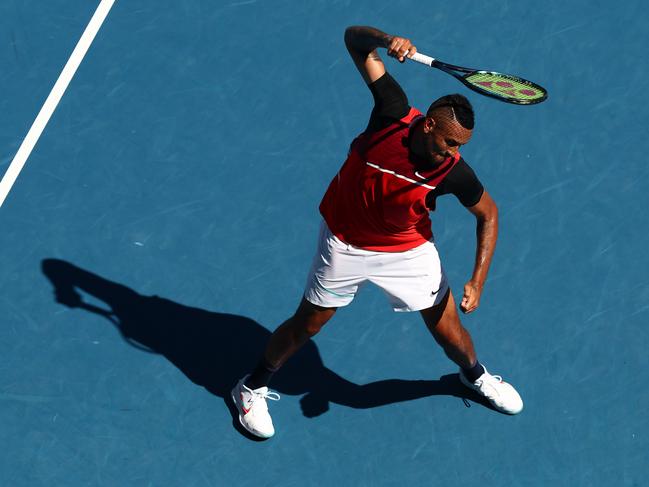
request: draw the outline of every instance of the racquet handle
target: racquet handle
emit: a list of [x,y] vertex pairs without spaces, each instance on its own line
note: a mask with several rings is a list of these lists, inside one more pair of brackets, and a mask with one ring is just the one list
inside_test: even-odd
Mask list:
[[429,56],[417,52],[411,57],[413,58],[406,58],[426,65],[431,66],[435,59]]

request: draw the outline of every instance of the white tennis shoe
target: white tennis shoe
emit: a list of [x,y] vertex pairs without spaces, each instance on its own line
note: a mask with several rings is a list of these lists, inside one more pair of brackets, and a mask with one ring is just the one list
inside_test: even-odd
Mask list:
[[269,391],[268,387],[263,387],[253,390],[249,388],[244,384],[249,376],[244,376],[231,391],[231,396],[237,408],[241,425],[249,432],[254,435],[263,438],[269,438],[273,436],[275,432],[271,417],[268,411],[266,399],[277,401],[281,398],[276,392]]
[[460,380],[465,386],[476,391],[481,395],[488,399],[491,404],[499,411],[511,415],[520,413],[523,408],[523,402],[521,397],[512,385],[504,382],[500,376],[489,374],[484,366],[484,372],[474,383],[470,383],[461,370],[459,374]]

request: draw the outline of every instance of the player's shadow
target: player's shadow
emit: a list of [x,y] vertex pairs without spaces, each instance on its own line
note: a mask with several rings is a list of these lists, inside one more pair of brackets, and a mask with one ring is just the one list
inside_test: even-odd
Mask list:
[[[243,316],[214,312],[187,306],[156,296],[144,296],[123,285],[108,280],[62,260],[46,259],[42,261],[42,271],[53,284],[56,301],[71,308],[79,308],[103,316],[112,322],[127,343],[144,351],[163,355],[178,368],[192,381],[225,400],[232,414],[235,426],[241,432],[229,392],[237,380],[250,371],[260,356],[270,335],[270,331],[251,319]],[[299,400],[305,417],[315,417],[327,411],[330,402],[355,408],[368,408],[435,395],[450,395],[476,402],[491,407],[484,399],[460,384],[457,374],[446,375],[437,380],[411,380],[389,379],[361,385],[350,382],[324,366],[316,345],[311,339],[273,378],[272,388],[288,395],[305,395]],[[85,303],[79,290],[107,303],[105,308]]]

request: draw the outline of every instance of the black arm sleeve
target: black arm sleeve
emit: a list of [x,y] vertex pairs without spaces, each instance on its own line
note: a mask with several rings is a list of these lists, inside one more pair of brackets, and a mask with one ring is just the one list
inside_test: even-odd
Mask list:
[[368,86],[374,98],[375,103],[366,131],[373,132],[382,129],[396,120],[400,119],[407,115],[410,109],[407,97],[405,93],[396,80],[387,72]]
[[442,182],[433,190],[428,193],[426,201],[428,208],[434,211],[435,207],[436,198],[442,195],[451,193],[456,196],[463,206],[470,207],[478,203],[481,198],[484,191],[484,187],[470,166],[461,158]]

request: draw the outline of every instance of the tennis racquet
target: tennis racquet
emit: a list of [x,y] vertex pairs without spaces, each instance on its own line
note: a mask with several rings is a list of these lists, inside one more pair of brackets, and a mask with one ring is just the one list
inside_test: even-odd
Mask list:
[[410,59],[442,71],[453,76],[470,89],[478,93],[509,103],[524,105],[536,104],[546,100],[548,95],[546,90],[537,84],[516,76],[496,72],[472,69],[448,64],[426,55],[417,52]]

